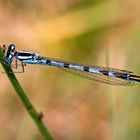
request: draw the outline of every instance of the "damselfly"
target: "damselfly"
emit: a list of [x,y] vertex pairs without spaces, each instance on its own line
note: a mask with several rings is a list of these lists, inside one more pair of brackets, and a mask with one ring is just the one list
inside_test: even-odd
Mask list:
[[[22,70],[24,73],[24,66],[27,64],[37,64],[49,66],[53,66],[70,73],[77,76],[82,77],[87,79],[96,81],[112,85],[123,86],[133,85],[136,82],[140,82],[140,76],[134,75],[133,72],[130,71],[117,69],[99,66],[81,65],[83,64],[74,63],[62,60],[51,58],[41,56],[38,54],[33,52],[27,51],[18,51],[17,52],[16,47],[14,44],[10,44],[6,50],[5,53],[5,62],[9,64],[11,64],[13,61],[14,59],[17,63],[17,60],[21,62],[22,66]],[[16,62],[16,66],[17,68],[17,64]]]

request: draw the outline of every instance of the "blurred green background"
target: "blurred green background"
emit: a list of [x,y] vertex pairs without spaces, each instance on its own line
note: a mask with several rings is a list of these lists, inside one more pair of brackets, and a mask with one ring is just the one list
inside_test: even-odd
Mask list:
[[[117,0],[69,0],[32,0],[28,1],[22,0],[0,0],[0,43],[8,45],[12,43],[16,44],[18,50],[30,50],[38,53],[44,56],[60,58],[66,60],[85,64],[98,65],[131,70],[140,75],[139,51],[140,53],[140,7],[139,9],[140,1],[136,0],[123,1]],[[43,112],[44,116],[43,120],[56,139],[57,140],[136,140],[140,139],[140,84],[130,87],[119,87],[106,85],[101,83],[93,82],[67,74],[52,68],[41,66],[33,66],[28,65],[24,74],[16,74],[21,84],[27,95],[37,110]],[[17,96],[6,75],[1,73],[0,78],[0,140],[43,140],[35,125],[25,110],[21,102]],[[1,71],[3,71],[1,66]]]

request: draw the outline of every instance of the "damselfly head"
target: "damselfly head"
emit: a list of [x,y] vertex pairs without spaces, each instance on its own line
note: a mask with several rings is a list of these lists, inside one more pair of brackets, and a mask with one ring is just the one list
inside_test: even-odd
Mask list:
[[14,44],[10,44],[5,52],[6,60],[8,63],[11,63],[13,59],[14,55],[13,53],[15,50],[16,46]]

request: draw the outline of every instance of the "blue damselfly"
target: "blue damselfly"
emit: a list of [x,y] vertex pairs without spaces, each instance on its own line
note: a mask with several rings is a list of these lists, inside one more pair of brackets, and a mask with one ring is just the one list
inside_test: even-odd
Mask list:
[[77,76],[82,77],[87,79],[96,81],[112,85],[125,86],[132,85],[136,82],[140,82],[140,76],[134,75],[133,72],[125,70],[123,70],[112,68],[104,67],[100,66],[96,66],[86,65],[75,63],[57,59],[40,56],[39,54],[33,52],[27,51],[18,51],[17,52],[16,47],[14,44],[10,44],[6,50],[5,53],[5,58],[6,56],[5,62],[9,64],[11,64],[12,63],[14,59],[20,61],[22,65],[22,70],[24,73],[24,66],[27,64],[37,64],[49,66],[53,66],[70,73]]

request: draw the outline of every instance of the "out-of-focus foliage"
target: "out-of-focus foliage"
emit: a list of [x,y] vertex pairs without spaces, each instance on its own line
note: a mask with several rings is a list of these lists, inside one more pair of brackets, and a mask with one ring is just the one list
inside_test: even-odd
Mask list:
[[[140,70],[139,64],[140,40],[139,38],[140,32],[139,22],[140,23],[139,6],[140,2],[131,0],[127,1],[99,0],[65,0],[32,0],[28,1],[22,0],[0,0],[0,42],[7,45],[11,43],[15,43],[18,50],[30,50],[45,56],[59,58],[87,64],[108,66],[118,68],[132,70],[139,74]],[[125,140],[140,139],[139,130],[140,132],[140,121],[139,117],[140,99],[139,90],[140,84],[137,84],[133,87],[117,87],[105,85],[101,83],[92,82],[81,78],[75,77],[52,68],[37,65],[35,66],[27,66],[25,74],[17,74],[17,77],[34,105],[38,110],[43,112],[44,116],[43,120],[52,132],[55,139],[68,140]],[[27,114],[21,103],[14,93],[15,92],[11,86],[5,74],[1,73],[0,78],[0,134],[0,139],[5,140],[9,140],[42,139],[32,121]]]

